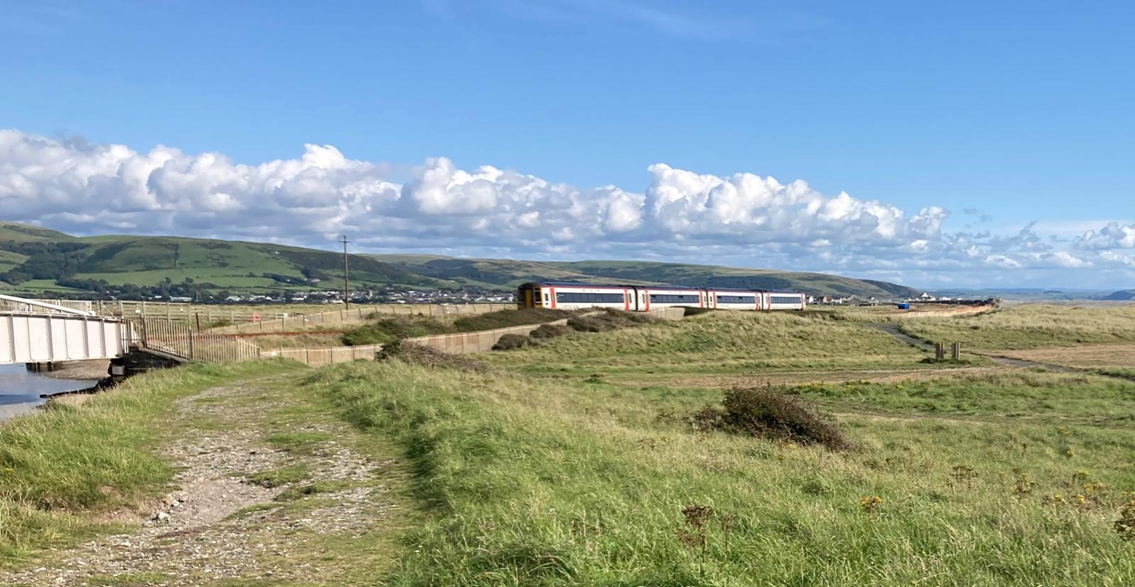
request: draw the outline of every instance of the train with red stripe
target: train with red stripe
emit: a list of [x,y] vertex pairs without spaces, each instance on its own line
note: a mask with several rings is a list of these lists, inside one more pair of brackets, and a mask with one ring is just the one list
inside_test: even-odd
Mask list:
[[789,292],[735,289],[697,288],[666,286],[595,284],[572,282],[530,282],[519,285],[517,298],[518,308],[545,308],[569,310],[594,307],[643,312],[666,307],[684,307],[731,310],[765,311],[804,310],[806,306],[805,294],[797,292]]

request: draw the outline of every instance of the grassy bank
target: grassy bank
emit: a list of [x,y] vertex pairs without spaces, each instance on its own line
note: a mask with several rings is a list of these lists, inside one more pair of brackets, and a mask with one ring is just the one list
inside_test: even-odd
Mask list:
[[352,346],[387,343],[401,339],[433,335],[480,331],[549,322],[570,317],[573,313],[564,311],[536,308],[519,310],[505,310],[460,317],[450,322],[420,316],[402,317],[385,317],[376,313],[368,323],[346,332],[342,338],[344,344]]
[[97,532],[117,529],[106,513],[119,509],[129,509],[160,493],[172,476],[171,466],[156,455],[157,443],[169,432],[165,420],[171,413],[173,401],[206,388],[245,378],[294,368],[291,364],[265,362],[223,367],[199,365],[153,373],[131,379],[113,391],[97,394],[78,406],[52,404],[49,409],[0,423],[0,567],[22,560],[35,550],[75,543]]
[[[1135,573],[1132,544],[1122,541],[1112,525],[1135,482],[1128,463],[1135,452],[1135,431],[1129,421],[1098,426],[1082,417],[1005,417],[1000,404],[974,398],[997,393],[999,383],[1035,391],[1022,405],[1055,401],[1076,381],[1045,377],[975,385],[930,383],[909,402],[895,400],[893,416],[844,398],[854,390],[834,389],[805,392],[840,409],[838,423],[860,449],[843,452],[690,429],[684,415],[721,399],[717,391],[632,390],[622,386],[424,368],[394,363],[340,365],[317,373],[307,383],[332,398],[352,421],[375,434],[396,439],[413,461],[417,499],[430,516],[409,535],[409,551],[389,581],[393,585],[910,585],[1122,585]],[[1083,394],[1097,397],[1092,408],[1118,413],[1128,409],[1132,388],[1110,390],[1090,380]],[[927,398],[970,406],[941,417]]]
[[570,337],[553,341],[544,346],[485,358],[495,364],[532,373],[557,374],[561,373],[634,375],[644,373],[732,373],[782,371],[786,370],[917,367],[927,355],[861,323],[828,319],[822,314],[813,315],[731,312],[712,312],[687,318],[680,322],[660,322],[635,329],[596,336]]

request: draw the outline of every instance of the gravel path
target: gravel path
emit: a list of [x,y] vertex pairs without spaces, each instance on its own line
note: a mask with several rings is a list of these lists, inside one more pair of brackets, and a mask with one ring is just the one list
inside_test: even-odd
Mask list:
[[[185,438],[168,444],[165,453],[178,469],[172,491],[143,519],[141,528],[131,533],[105,537],[52,557],[51,563],[16,574],[0,575],[0,585],[64,586],[77,585],[135,585],[196,586],[239,580],[263,584],[294,583],[337,584],[335,574],[345,572],[334,560],[334,552],[324,546],[329,538],[355,538],[380,530],[395,507],[389,497],[393,461],[374,461],[349,446],[357,432],[326,415],[314,414],[291,420],[266,422],[272,412],[285,406],[264,392],[261,381],[237,387],[215,388],[178,402],[178,418],[194,423]],[[255,474],[282,470],[302,471],[302,477],[277,484],[254,478]],[[309,440],[300,446],[271,441],[282,436]]]

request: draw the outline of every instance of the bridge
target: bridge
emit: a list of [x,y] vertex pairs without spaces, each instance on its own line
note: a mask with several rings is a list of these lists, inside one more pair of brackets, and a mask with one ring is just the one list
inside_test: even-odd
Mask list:
[[96,316],[91,312],[0,294],[0,298],[10,310],[0,312],[0,364],[25,363],[48,363],[116,358],[124,354],[132,337],[129,324],[122,320]]
[[190,324],[152,318],[121,318],[97,316],[93,311],[39,301],[0,295],[0,364],[26,364],[92,360],[112,360],[141,353],[173,364],[194,361],[217,363],[260,359],[260,349],[254,345],[238,340],[234,337],[197,331]]

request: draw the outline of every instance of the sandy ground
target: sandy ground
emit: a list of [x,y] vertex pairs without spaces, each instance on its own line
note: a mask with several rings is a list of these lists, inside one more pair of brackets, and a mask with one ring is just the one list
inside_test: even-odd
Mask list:
[[40,374],[55,379],[84,380],[99,380],[108,377],[109,360],[94,360],[92,361],[76,361],[59,363],[60,368],[54,371],[41,372]]

